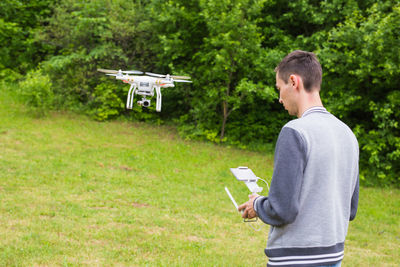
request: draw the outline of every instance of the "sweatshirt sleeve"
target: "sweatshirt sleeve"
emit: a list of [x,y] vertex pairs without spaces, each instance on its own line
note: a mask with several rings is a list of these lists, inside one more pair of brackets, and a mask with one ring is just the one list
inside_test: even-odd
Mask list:
[[359,191],[359,177],[358,175],[356,185],[352,196],[351,203],[350,217],[349,220],[351,221],[355,219],[358,207]]
[[284,127],[281,131],[279,135],[275,150],[274,167],[273,175],[268,197],[260,197],[255,201],[254,206],[258,216],[265,223],[275,226],[279,226],[291,223],[294,221],[298,213],[299,203],[299,197],[301,186],[303,179],[303,174],[306,162],[306,144],[298,131],[288,127]]

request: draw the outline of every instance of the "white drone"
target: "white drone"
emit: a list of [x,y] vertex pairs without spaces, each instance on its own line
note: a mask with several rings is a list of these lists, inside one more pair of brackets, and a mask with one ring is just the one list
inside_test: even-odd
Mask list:
[[130,88],[128,92],[127,101],[126,105],[127,109],[132,109],[135,94],[143,96],[141,100],[136,103],[139,105],[145,107],[150,107],[150,100],[145,98],[148,96],[153,97],[155,90],[157,95],[156,104],[156,111],[161,112],[161,103],[162,99],[161,92],[161,87],[175,87],[174,82],[187,82],[191,84],[190,77],[186,76],[174,76],[169,74],[165,75],[147,72],[143,72],[135,70],[124,71],[120,70],[97,69],[99,71],[107,74],[105,75],[115,76],[117,80],[122,80],[123,82],[131,84]]

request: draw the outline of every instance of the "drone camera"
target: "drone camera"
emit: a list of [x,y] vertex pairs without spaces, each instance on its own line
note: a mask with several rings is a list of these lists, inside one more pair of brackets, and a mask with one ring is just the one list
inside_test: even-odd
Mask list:
[[147,99],[143,99],[137,102],[138,104],[139,105],[145,107],[149,107],[151,102],[149,102],[151,101]]
[[144,100],[143,102],[143,106],[146,107],[150,106],[150,100]]

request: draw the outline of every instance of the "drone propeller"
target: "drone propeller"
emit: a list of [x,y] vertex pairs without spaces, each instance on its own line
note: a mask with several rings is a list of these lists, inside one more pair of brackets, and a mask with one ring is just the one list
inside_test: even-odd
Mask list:
[[127,74],[138,74],[139,75],[144,73],[141,71],[134,70],[130,70],[128,71],[122,71],[122,73]]
[[170,76],[174,79],[187,79],[185,80],[190,79],[192,78],[188,76],[178,76],[172,75]]
[[150,76],[162,78],[170,78],[168,77],[175,79],[190,79],[190,77],[188,76],[181,76],[171,75],[167,74],[167,75],[160,74],[148,72],[145,72],[145,74]]
[[149,72],[145,72],[145,74],[150,76],[162,78],[165,78],[167,75],[158,74]]
[[172,81],[177,82],[183,82],[192,83],[192,81],[184,80],[175,80],[175,79]]
[[142,71],[132,70],[125,71],[119,70],[120,71],[115,70],[103,69],[96,69],[100,72],[102,72],[108,74],[139,74],[139,75],[144,73]]
[[118,74],[118,71],[114,70],[104,69],[97,69],[97,71],[109,74]]

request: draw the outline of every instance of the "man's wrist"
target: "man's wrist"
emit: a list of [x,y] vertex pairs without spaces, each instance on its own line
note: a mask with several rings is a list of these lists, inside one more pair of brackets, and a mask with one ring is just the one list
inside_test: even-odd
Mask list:
[[257,201],[262,197],[264,196],[259,196],[255,198],[253,202],[253,208],[257,215],[258,217],[257,205]]

